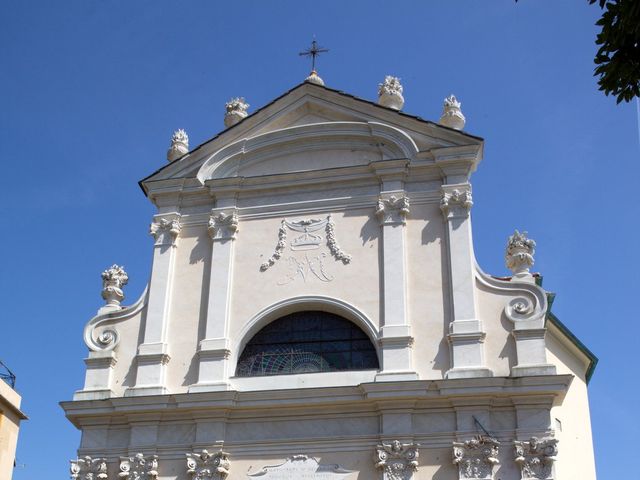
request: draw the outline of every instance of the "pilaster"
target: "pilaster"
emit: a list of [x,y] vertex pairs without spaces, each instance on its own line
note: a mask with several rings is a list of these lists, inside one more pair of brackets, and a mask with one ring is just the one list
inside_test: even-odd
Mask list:
[[150,233],[154,238],[154,249],[143,343],[139,346],[137,356],[137,373],[135,386],[127,390],[125,395],[129,396],[163,394],[167,392],[165,383],[166,365],[170,359],[167,340],[167,333],[172,292],[173,273],[175,261],[175,252],[181,227],[179,214],[175,212],[156,215],[150,227]]
[[230,345],[229,332],[231,293],[234,257],[234,246],[239,224],[235,198],[235,192],[231,194],[217,199],[217,204],[211,213],[208,229],[212,244],[207,313],[205,331],[205,338],[200,342],[198,351],[199,365],[198,382],[189,388],[189,392],[224,390],[230,389],[229,378],[230,374],[229,369]]
[[440,206],[446,223],[447,244],[449,272],[449,288],[452,314],[448,337],[450,347],[451,367],[446,374],[446,378],[464,378],[493,376],[492,371],[485,366],[483,343],[486,335],[476,310],[475,273],[470,216],[470,210],[473,204],[470,183],[442,185]]
[[99,351],[90,351],[88,357],[84,360],[86,365],[85,382],[83,389],[75,393],[74,400],[90,400],[108,398],[113,395],[112,387],[113,369],[117,362],[117,358],[113,350],[101,350]]

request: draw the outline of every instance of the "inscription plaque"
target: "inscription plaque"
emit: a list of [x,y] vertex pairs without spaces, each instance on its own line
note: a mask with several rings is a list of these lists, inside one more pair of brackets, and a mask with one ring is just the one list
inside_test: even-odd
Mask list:
[[335,464],[319,464],[315,458],[304,455],[296,455],[288,458],[283,464],[272,466],[265,466],[259,471],[254,473],[248,474],[249,478],[257,480],[343,480],[355,471],[346,470]]

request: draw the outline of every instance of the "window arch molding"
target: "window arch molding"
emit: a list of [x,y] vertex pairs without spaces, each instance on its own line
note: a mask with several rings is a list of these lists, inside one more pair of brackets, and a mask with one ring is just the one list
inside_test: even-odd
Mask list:
[[352,305],[342,300],[331,297],[321,296],[299,296],[278,302],[260,311],[246,323],[239,335],[232,353],[232,371],[235,372],[239,358],[248,342],[263,328],[273,321],[292,313],[310,310],[324,311],[340,316],[352,322],[362,330],[369,338],[376,351],[379,365],[382,366],[382,360],[379,342],[378,330],[368,317]]

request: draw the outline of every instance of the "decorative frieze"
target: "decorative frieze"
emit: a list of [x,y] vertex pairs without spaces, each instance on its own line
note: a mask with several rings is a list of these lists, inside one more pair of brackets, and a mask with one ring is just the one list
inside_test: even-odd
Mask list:
[[406,224],[406,218],[410,211],[410,205],[409,198],[405,195],[399,196],[391,195],[391,196],[379,198],[375,214],[378,218],[381,225],[391,225]]
[[142,453],[138,453],[133,457],[120,457],[120,470],[118,477],[125,480],[156,480],[158,477],[158,455],[152,455],[145,457]]
[[462,130],[466,124],[466,119],[461,110],[461,104],[453,94],[444,99],[443,112],[439,121],[440,124],[457,130]]
[[169,162],[173,162],[189,152],[189,139],[187,134],[184,129],[179,129],[174,132],[171,139],[171,143],[169,149],[167,153],[167,159]]
[[287,458],[284,463],[277,465],[263,467],[254,473],[249,473],[247,476],[252,479],[261,480],[301,480],[305,479],[322,480],[342,480],[354,472],[347,470],[336,464],[320,464],[315,458],[302,454],[298,454]]
[[154,237],[155,241],[155,245],[175,245],[176,240],[181,230],[181,225],[178,218],[169,219],[161,218],[151,223],[149,231],[150,235]]
[[108,478],[107,471],[107,463],[106,458],[93,458],[89,456],[84,456],[86,457],[76,459],[71,461],[70,470],[70,478],[73,480],[105,480]]
[[494,466],[499,464],[498,456],[500,443],[496,440],[490,437],[484,436],[480,436],[464,442],[453,442],[453,463],[458,466],[459,480],[470,479],[478,479],[489,480],[494,478],[493,475]]
[[463,218],[468,217],[470,209],[473,205],[472,196],[470,185],[459,185],[454,188],[447,188],[447,186],[443,186],[440,204],[440,207],[446,219]]
[[378,85],[378,103],[383,106],[397,110],[401,110],[404,104],[403,88],[398,77],[387,75],[384,80],[384,82]]
[[224,123],[226,127],[230,127],[236,124],[248,116],[247,111],[250,105],[249,105],[242,96],[233,98],[225,104],[225,112]]
[[514,234],[509,237],[505,253],[505,261],[506,265],[513,273],[517,277],[524,277],[530,275],[529,270],[534,263],[534,258],[536,242],[534,240],[527,237],[527,232],[520,232],[516,229]]
[[229,473],[230,465],[227,453],[221,451],[211,454],[205,449],[198,453],[186,454],[187,460],[187,472],[192,480],[204,480],[208,479],[225,480]]
[[383,443],[377,446],[374,458],[375,468],[380,469],[383,474],[383,480],[409,480],[412,476],[413,472],[417,470],[418,464],[418,444],[402,444],[399,440],[395,440],[389,444]]
[[553,438],[548,438],[540,439],[533,437],[528,441],[515,441],[515,462],[520,466],[521,476],[521,480],[553,480],[553,467],[558,451],[558,440]]
[[124,298],[123,288],[128,282],[128,276],[123,267],[113,263],[111,267],[102,272],[101,276],[103,283],[101,295],[106,302],[106,307],[113,309],[119,309],[121,302]]
[[212,213],[209,219],[208,226],[208,230],[210,237],[214,240],[234,240],[238,231],[239,220],[238,215],[236,210],[232,210],[226,212]]

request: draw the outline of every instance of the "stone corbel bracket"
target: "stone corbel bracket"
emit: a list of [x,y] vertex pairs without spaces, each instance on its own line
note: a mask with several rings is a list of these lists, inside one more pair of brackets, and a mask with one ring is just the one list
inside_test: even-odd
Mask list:
[[134,316],[138,313],[146,306],[148,295],[148,284],[142,294],[136,302],[130,306],[115,311],[99,314],[92,318],[86,325],[84,329],[84,341],[90,351],[96,352],[103,351],[111,351],[116,347],[119,341],[119,337],[117,331],[112,325],[128,319]]
[[514,277],[509,281],[497,279],[483,272],[476,263],[477,279],[491,291],[511,297],[504,307],[504,313],[507,319],[513,323],[512,335],[516,341],[517,365],[512,368],[511,375],[516,376],[539,375],[549,375],[556,374],[556,367],[547,363],[546,359],[545,328],[546,316],[548,309],[547,292],[534,283],[520,280]]

